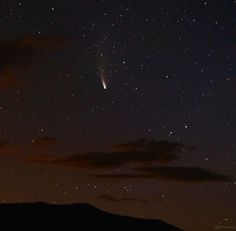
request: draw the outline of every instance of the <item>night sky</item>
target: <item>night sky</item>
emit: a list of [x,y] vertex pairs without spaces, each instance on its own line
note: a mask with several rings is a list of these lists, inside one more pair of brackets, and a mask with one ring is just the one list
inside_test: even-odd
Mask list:
[[160,219],[184,229],[195,231],[207,231],[225,227],[235,228],[236,224],[236,155],[236,68],[236,1],[230,0],[146,0],[18,0],[5,0],[0,2],[0,153],[0,202],[5,203],[30,202],[41,201],[58,204],[88,202],[102,209],[115,213],[148,218]]

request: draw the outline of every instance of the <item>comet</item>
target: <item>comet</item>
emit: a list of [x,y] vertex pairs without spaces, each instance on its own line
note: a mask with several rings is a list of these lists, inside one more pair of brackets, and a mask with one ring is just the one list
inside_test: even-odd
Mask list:
[[99,68],[99,73],[101,82],[104,89],[105,91],[107,88],[107,78],[105,77],[107,77],[106,74],[105,69],[103,68]]
[[105,79],[102,77],[101,78],[101,82],[104,89],[105,91],[107,88],[107,87]]
[[98,70],[98,76],[101,82],[102,86],[104,90],[107,90],[108,86],[109,78],[108,78],[109,76],[106,69],[107,69],[105,64],[105,60],[103,56],[104,55],[100,56],[99,55],[97,68]]

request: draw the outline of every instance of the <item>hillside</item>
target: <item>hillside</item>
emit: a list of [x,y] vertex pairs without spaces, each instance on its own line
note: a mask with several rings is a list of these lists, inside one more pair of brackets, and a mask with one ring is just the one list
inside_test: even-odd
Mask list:
[[85,231],[94,230],[104,230],[102,231],[110,230],[114,231],[123,230],[144,230],[167,231],[180,231],[182,230],[158,220],[150,220],[134,218],[110,214],[111,213],[104,212],[90,205],[86,204],[56,205],[51,205],[42,203],[26,204],[1,204],[0,207],[1,222],[0,224],[1,230],[9,231],[20,230],[43,231],[66,230],[81,230]]

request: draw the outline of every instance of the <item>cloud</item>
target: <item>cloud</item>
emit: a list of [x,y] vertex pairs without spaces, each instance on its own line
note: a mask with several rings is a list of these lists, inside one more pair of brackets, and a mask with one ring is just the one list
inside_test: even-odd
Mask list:
[[46,147],[54,145],[59,143],[59,142],[56,138],[47,136],[43,137],[41,137],[33,139],[32,140],[32,144],[38,146]]
[[[126,166],[127,173],[121,174],[107,174],[99,173],[89,176],[94,177],[116,179],[127,179],[131,178],[150,179],[154,179],[165,182],[171,181],[178,182],[190,182],[194,183],[201,182],[227,182],[232,181],[231,177],[226,175],[210,171],[210,170],[198,167],[164,166],[159,164],[164,164],[169,163],[179,158],[177,153],[188,149],[192,150],[192,148],[180,143],[175,143],[164,141],[157,141],[153,140],[139,139],[139,140],[118,144],[112,145],[112,148],[118,151],[106,152],[81,152],[61,157],[50,155],[33,156],[27,160],[35,163],[58,164],[80,168],[93,169],[99,169],[103,170],[108,168],[112,170],[116,169],[118,167]],[[57,142],[47,137],[45,137],[37,142],[40,144]]]
[[7,147],[8,146],[8,142],[4,140],[0,140],[0,150],[1,150]]
[[[111,168],[118,167],[129,164],[139,164],[139,165],[155,163],[164,164],[168,163],[179,158],[175,153],[181,151],[181,150],[186,147],[182,144],[175,143],[171,143],[164,141],[145,141],[144,145],[138,149],[132,148],[126,148],[122,151],[106,152],[82,152],[60,158],[56,157],[54,159],[50,159],[40,160],[41,163],[62,164],[72,166],[76,166],[82,168]],[[114,147],[122,149],[126,144],[121,144],[112,146]],[[134,142],[130,145],[136,146],[135,145],[140,142]]]
[[141,171],[148,174],[153,175],[158,178],[163,179],[169,180],[184,181],[196,182],[211,181],[221,181],[225,182],[233,180],[228,176],[213,172],[209,170],[197,167],[176,167],[170,166],[172,167],[165,167],[153,166],[151,167],[145,167],[135,168],[136,170]]
[[37,155],[31,156],[26,159],[27,162],[40,163],[50,163],[50,161],[52,161],[55,159],[55,155],[49,154],[39,154]]
[[13,86],[18,85],[19,81],[16,77],[16,73],[12,70],[7,68],[6,69],[1,71],[0,69],[0,90],[8,89],[8,88]]
[[163,140],[159,141],[152,140],[148,140],[144,138],[142,138],[140,139],[124,143],[121,143],[112,145],[112,148],[117,151],[128,152],[135,152],[133,151],[140,152],[152,152],[167,153],[171,153],[183,150],[184,149],[188,147],[183,144],[174,142],[168,142]]
[[0,89],[6,89],[19,83],[20,82],[19,78],[21,78],[25,70],[32,65],[34,60],[42,54],[42,49],[57,48],[64,46],[68,42],[66,38],[60,37],[29,37],[31,36],[22,38],[10,41],[0,41]]
[[136,178],[155,179],[161,181],[167,181],[190,182],[194,183],[201,182],[228,182],[232,181],[231,177],[229,176],[213,172],[206,169],[201,168],[197,167],[176,167],[172,166],[168,167],[152,166],[148,167],[141,167],[135,168],[133,169],[139,172],[142,172],[142,174],[139,173],[135,174],[136,173],[128,174],[103,174],[93,175],[93,176],[102,178],[106,178],[121,179]]
[[148,203],[148,201],[143,199],[135,198],[118,198],[111,196],[113,195],[107,194],[102,194],[99,198],[99,199],[109,202],[137,202],[144,203]]
[[130,151],[142,151],[144,150],[144,146],[147,144],[147,140],[144,138],[139,139],[134,141],[124,143],[114,144],[112,146],[113,149],[117,151],[121,151],[125,152]]
[[0,140],[0,155],[8,155],[6,156],[10,155],[11,156],[16,155],[21,153],[21,152],[20,148],[15,145],[11,144],[7,141],[3,140]]

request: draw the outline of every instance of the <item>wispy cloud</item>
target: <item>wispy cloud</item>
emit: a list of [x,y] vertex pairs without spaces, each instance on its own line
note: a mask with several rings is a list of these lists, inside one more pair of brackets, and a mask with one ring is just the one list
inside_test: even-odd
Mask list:
[[143,199],[137,198],[131,198],[133,197],[126,198],[122,197],[124,198],[117,198],[109,194],[103,194],[101,195],[100,195],[99,199],[109,202],[135,202],[144,203],[148,203],[148,201]]
[[[111,146],[117,151],[107,152],[81,152],[61,157],[50,155],[33,156],[27,159],[31,162],[45,164],[56,164],[94,170],[98,173],[89,176],[93,177],[113,179],[127,179],[131,178],[150,179],[166,182],[170,181],[177,182],[188,182],[192,183],[203,182],[229,182],[233,179],[229,176],[198,167],[164,166],[162,165],[165,164],[170,163],[179,158],[180,153],[181,151],[192,150],[192,148],[180,143],[175,143],[164,141],[157,141],[153,140],[139,139],[139,140],[113,145]],[[113,170],[117,169],[119,167],[125,167],[126,171],[122,174],[104,174],[104,170],[108,169]],[[38,143],[50,143],[56,141],[44,137]]]
[[17,155],[21,153],[21,149],[17,146],[8,142],[9,141],[4,140],[0,140],[0,155],[12,156]]
[[59,142],[55,137],[45,136],[44,137],[40,137],[32,139],[32,144],[36,146],[46,147],[54,145],[59,143]]
[[21,78],[27,68],[31,66],[43,52],[41,51],[44,49],[48,49],[59,48],[63,46],[68,43],[68,40],[63,37],[58,36],[52,37],[34,37],[28,36],[30,37],[26,37],[14,40],[4,41],[0,41],[0,90],[4,90],[17,84],[21,83]]
[[[229,176],[213,172],[209,170],[197,167],[176,167],[172,166],[166,167],[155,166],[151,166],[149,167],[144,167],[134,168],[134,170],[138,171],[137,173],[125,174],[104,174],[92,175],[95,177],[104,178],[123,179],[136,178],[155,179],[159,181],[168,181],[189,182],[211,182],[209,181],[218,182],[228,182],[232,181],[231,177]],[[141,174],[139,173],[142,172]]]
[[[163,141],[147,141],[142,148],[127,148],[124,150],[109,152],[82,152],[66,156],[61,158],[56,157],[53,159],[48,159],[38,161],[42,163],[42,162],[54,164],[61,164],[80,167],[81,168],[105,168],[109,167],[111,168],[129,164],[140,164],[138,165],[154,163],[165,164],[179,158],[176,153],[180,151],[184,148],[187,148],[182,144],[174,143]],[[122,145],[116,145],[112,146],[121,148]]]

